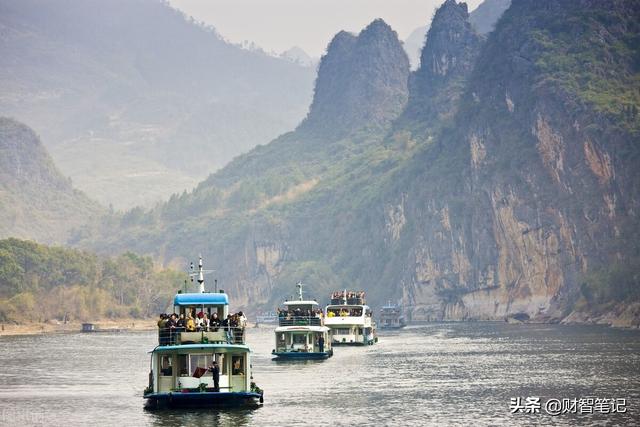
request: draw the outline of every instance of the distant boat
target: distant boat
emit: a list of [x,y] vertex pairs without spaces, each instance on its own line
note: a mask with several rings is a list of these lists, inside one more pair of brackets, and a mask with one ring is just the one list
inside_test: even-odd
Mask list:
[[288,300],[283,303],[284,309],[279,311],[278,326],[275,330],[275,348],[272,352],[276,359],[325,359],[331,357],[333,353],[329,332],[329,328],[324,325],[322,312],[319,308],[319,304],[314,300],[304,300],[302,293],[303,283],[298,283],[298,300]]
[[406,326],[405,318],[403,314],[400,306],[393,304],[390,302],[381,308],[380,313],[380,329],[398,329],[402,328]]
[[325,307],[325,325],[331,329],[331,340],[333,345],[372,345],[378,341],[376,330],[376,324],[374,320],[372,311],[365,301],[365,295],[363,291],[357,291],[357,292],[344,290],[333,292],[331,296],[331,303]]
[[259,313],[256,317],[256,323],[259,324],[266,323],[270,324],[272,323],[276,323],[277,319],[277,316],[275,312],[261,312],[263,313]]
[[[261,405],[263,401],[263,391],[252,382],[251,361],[251,350],[245,343],[243,330],[228,326],[213,326],[206,331],[190,332],[178,328],[159,330],[159,343],[151,352],[151,371],[149,375],[149,384],[143,395],[147,408],[172,407],[219,407],[232,406],[253,407]],[[215,312],[219,319],[226,319],[229,312],[229,297],[222,291],[215,293],[205,293],[202,264],[200,257],[198,276],[201,291],[197,293],[177,293],[174,298],[174,313],[186,315],[197,312],[207,313],[211,317]]]

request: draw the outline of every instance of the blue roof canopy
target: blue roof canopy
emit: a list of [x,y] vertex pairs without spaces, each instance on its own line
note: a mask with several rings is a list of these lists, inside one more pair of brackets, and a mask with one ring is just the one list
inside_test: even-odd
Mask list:
[[174,306],[195,305],[229,305],[227,294],[223,293],[185,293],[183,294],[176,294],[174,298]]

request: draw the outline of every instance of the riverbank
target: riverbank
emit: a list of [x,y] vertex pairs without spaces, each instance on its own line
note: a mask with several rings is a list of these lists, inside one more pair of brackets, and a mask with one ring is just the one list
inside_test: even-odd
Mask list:
[[[81,332],[83,322],[74,321],[65,323],[56,321],[54,322],[18,324],[0,324],[0,336],[30,335],[64,333],[72,333]],[[107,331],[111,330],[116,331],[138,331],[153,330],[157,328],[156,319],[141,319],[127,318],[125,319],[104,319],[91,321],[90,323],[94,324],[96,329],[100,331]]]

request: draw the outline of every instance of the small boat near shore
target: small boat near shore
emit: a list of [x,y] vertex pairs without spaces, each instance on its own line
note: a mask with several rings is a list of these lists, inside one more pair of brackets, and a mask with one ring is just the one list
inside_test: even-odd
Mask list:
[[325,307],[325,324],[331,331],[331,339],[332,345],[372,345],[378,341],[375,321],[373,320],[372,311],[365,301],[365,293],[362,291],[350,291],[344,290],[333,292],[331,296],[331,303]]
[[283,302],[284,309],[278,309],[278,326],[275,330],[275,347],[272,352],[275,359],[286,360],[326,359],[333,355],[329,330],[324,324],[323,314],[316,300],[305,300],[303,296],[302,283],[298,283],[298,300],[291,299]]
[[400,329],[406,327],[406,322],[401,307],[395,304],[389,303],[381,308],[380,313],[380,329]]
[[[149,383],[143,394],[147,408],[178,407],[255,407],[263,404],[263,392],[253,381],[251,367],[251,351],[245,342],[244,328],[213,322],[208,326],[196,331],[189,331],[181,327],[172,327],[159,329],[158,344],[151,352]],[[201,292],[191,293],[178,292],[174,297],[173,304],[175,317],[206,315],[210,318],[227,319],[229,314],[229,300],[227,294],[222,291],[215,293],[205,292],[202,264],[200,257],[198,279]]]

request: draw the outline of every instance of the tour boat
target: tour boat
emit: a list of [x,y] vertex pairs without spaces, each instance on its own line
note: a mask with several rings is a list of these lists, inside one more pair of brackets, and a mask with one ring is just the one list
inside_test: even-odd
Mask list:
[[[263,391],[252,381],[251,360],[251,351],[245,342],[244,331],[241,327],[219,326],[196,332],[188,332],[183,328],[159,329],[159,343],[151,352],[149,384],[144,393],[147,408],[170,407],[219,407],[230,406],[253,407],[263,404]],[[204,285],[204,272],[200,258],[198,275],[199,292],[189,293],[177,292],[173,302],[175,315],[198,315],[206,313],[210,319],[215,313],[219,319],[226,319],[229,314],[229,298],[223,291],[213,293],[205,292]],[[216,375],[219,381],[216,385]]]
[[319,304],[314,300],[304,300],[302,293],[303,284],[298,282],[298,300],[288,300],[283,303],[284,308],[278,311],[278,326],[275,330],[275,348],[272,352],[276,359],[325,359],[333,355],[328,327],[324,326],[322,310],[319,309]]
[[381,308],[380,315],[380,329],[398,329],[402,328],[406,326],[404,315],[402,313],[402,309],[397,305],[393,304],[390,302]]
[[365,295],[363,291],[356,292],[344,290],[333,292],[331,296],[331,302],[325,309],[325,324],[330,330],[332,345],[371,345],[377,342],[376,325],[372,317],[372,312],[370,308],[365,302]]

